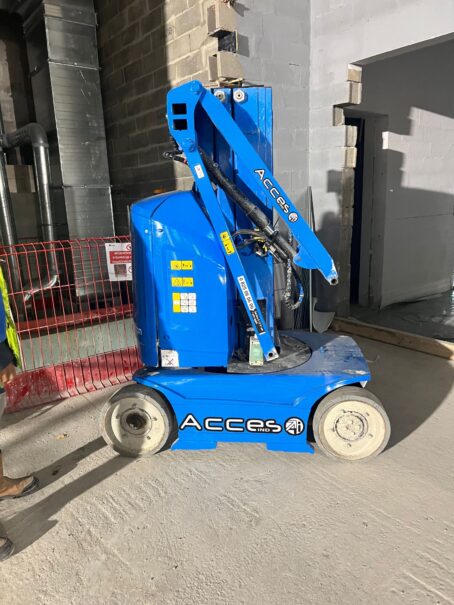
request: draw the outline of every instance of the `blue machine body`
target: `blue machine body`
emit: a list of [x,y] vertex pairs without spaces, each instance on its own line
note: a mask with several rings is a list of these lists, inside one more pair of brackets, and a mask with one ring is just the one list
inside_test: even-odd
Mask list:
[[317,334],[300,331],[285,333],[306,343],[311,349],[310,359],[293,368],[264,374],[257,373],[243,374],[213,372],[202,369],[160,369],[156,371],[145,368],[135,375],[136,381],[163,394],[174,410],[178,427],[178,438],[170,449],[211,449],[216,447],[218,442],[241,442],[264,443],[269,450],[312,453],[313,449],[308,440],[308,421],[313,407],[325,394],[343,386],[365,384],[370,378],[369,369],[360,349],[352,339],[346,336]]
[[[221,250],[214,236],[212,228],[193,192],[180,192],[160,195],[134,205],[131,212],[135,301],[135,324],[143,363],[150,368],[158,365],[166,351],[172,351],[176,367],[227,366],[233,351],[235,334],[234,323],[234,295]],[[171,367],[171,357],[167,355],[167,366]]]
[[[225,173],[271,220],[276,211],[294,234],[298,245],[293,261],[296,266],[319,270],[329,282],[335,283],[337,276],[332,260],[272,175],[272,129],[271,90],[264,88],[239,89],[245,92],[242,103],[234,103],[235,89],[223,89],[223,104],[198,83],[193,82],[171,91],[168,96],[169,130],[185,154],[195,180],[194,191],[162,194],[136,203],[131,212],[136,331],[144,368],[135,375],[135,381],[162,394],[173,408],[178,428],[178,437],[172,449],[210,449],[221,441],[261,442],[273,450],[312,452],[307,433],[310,416],[315,404],[328,393],[342,386],[364,384],[371,378],[366,362],[356,343],[347,336],[320,335],[301,331],[281,332],[296,352],[280,359],[274,324],[274,269],[271,255],[256,255],[250,246],[237,247],[232,236],[235,231],[254,227],[248,218],[231,202],[222,188],[213,189],[199,151],[200,146],[215,159]],[[246,343],[246,330],[240,308],[242,304],[268,361],[263,367],[243,369],[232,364],[232,354]]]

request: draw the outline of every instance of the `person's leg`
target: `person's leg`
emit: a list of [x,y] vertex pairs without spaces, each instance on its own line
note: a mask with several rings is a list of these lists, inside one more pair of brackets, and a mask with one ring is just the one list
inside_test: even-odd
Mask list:
[[[0,449],[0,500],[21,497],[30,494],[39,488],[39,483],[38,479],[32,476],[24,477],[16,479],[12,479],[4,475],[3,462],[3,457]],[[14,545],[6,536],[0,535],[0,562],[10,557],[13,553],[14,549]],[[3,389],[0,389],[0,422],[6,406],[6,395]]]
[[[39,487],[39,482],[37,478],[33,476],[28,476],[15,479],[7,477],[4,473],[3,458],[2,451],[0,448],[0,501],[6,499],[22,497],[36,491]],[[6,405],[6,395],[4,391],[0,389],[0,421]]]
[[0,388],[0,424],[6,405],[6,394],[4,390]]
[[[5,536],[0,536],[0,561],[5,560],[10,557],[13,552],[14,548],[13,543]],[[6,406],[6,394],[0,390],[0,422],[2,417],[4,410]]]
[[5,560],[11,556],[13,554],[14,550],[14,546],[12,542],[6,537],[0,537],[0,562]]

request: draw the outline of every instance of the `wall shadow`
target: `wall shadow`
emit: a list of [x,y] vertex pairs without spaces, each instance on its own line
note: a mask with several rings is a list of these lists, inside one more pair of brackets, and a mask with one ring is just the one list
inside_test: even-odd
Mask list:
[[443,358],[371,341],[362,341],[363,350],[369,360],[372,376],[372,380],[368,388],[380,398],[390,419],[391,427],[391,436],[388,448],[395,446],[421,427],[437,410],[441,405],[445,403],[450,395],[454,378],[454,367],[453,363]]

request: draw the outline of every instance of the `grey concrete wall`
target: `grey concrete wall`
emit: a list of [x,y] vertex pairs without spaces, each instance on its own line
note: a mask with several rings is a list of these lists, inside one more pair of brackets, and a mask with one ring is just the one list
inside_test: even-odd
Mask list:
[[321,236],[335,258],[340,272],[341,281],[336,293],[325,294],[328,306],[335,307],[341,312],[348,312],[349,286],[349,264],[352,216],[353,169],[355,165],[354,139],[342,124],[342,108],[333,113],[333,107],[349,105],[359,101],[360,85],[354,82],[358,74],[349,73],[348,65],[354,63],[360,65],[387,53],[396,54],[405,47],[427,44],[438,38],[452,36],[454,31],[454,3],[450,0],[440,0],[436,3],[431,0],[343,0],[314,0],[311,4],[311,60],[310,91],[309,178],[314,191],[317,226]]
[[[376,138],[376,148],[370,152],[372,162],[379,153],[386,164],[384,176],[371,174],[371,180],[385,178],[383,208],[377,208],[375,199],[363,195],[363,222],[370,222],[372,226],[371,250],[374,257],[374,273],[369,277],[373,300],[379,306],[385,306],[394,302],[418,298],[450,290],[454,266],[454,102],[454,41],[450,41],[366,65],[363,69],[363,99],[357,108],[368,121],[370,113],[387,116],[385,129]],[[363,260],[369,265],[369,259],[366,251]]]
[[308,184],[309,52],[310,20],[310,0],[244,0],[235,5],[238,15],[238,30],[240,35],[239,56],[248,83],[273,87],[274,139],[274,162],[275,174],[292,199],[301,207],[303,195]]

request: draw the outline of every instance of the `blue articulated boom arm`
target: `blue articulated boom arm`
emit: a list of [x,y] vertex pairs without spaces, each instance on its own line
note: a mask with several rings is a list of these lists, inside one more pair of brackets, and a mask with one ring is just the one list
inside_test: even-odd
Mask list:
[[329,283],[333,284],[337,283],[337,274],[332,258],[311,230],[300,214],[220,101],[196,80],[169,91],[167,99],[167,114],[170,133],[184,152],[202,199],[251,322],[262,347],[266,361],[270,361],[278,357],[272,338],[253,293],[240,258],[233,243],[225,218],[214,191],[198,146],[197,131],[195,116],[197,107],[201,106],[215,127],[226,141],[246,169],[248,176],[248,186],[261,198],[265,197],[282,218],[297,241],[298,246],[292,261],[295,265],[309,269],[318,269]]

